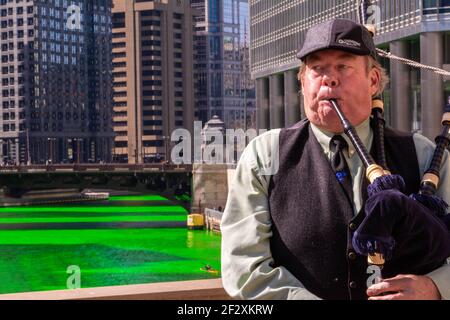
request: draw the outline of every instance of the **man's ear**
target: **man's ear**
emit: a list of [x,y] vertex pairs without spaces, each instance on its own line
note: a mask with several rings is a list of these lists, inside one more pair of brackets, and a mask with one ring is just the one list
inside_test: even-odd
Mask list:
[[303,81],[305,74],[305,70],[306,66],[305,63],[307,62],[302,61],[301,66],[300,64],[299,70],[297,75],[297,79],[299,82],[299,94],[300,92],[303,96],[304,89],[303,85],[304,81]]
[[371,96],[374,96],[377,92],[379,89],[381,81],[381,73],[379,69],[377,68],[372,68],[369,73],[370,81],[371,81],[370,86]]
[[300,89],[299,92],[303,95],[304,90],[303,83],[304,73],[302,74],[299,73],[298,76],[299,85]]

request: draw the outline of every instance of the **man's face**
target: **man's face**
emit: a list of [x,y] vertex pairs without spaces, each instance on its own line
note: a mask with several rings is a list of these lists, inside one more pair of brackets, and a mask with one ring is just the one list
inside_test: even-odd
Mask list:
[[336,99],[342,111],[346,116],[352,125],[357,126],[369,117],[371,113],[371,106],[372,96],[377,92],[380,79],[380,73],[378,69],[374,68],[367,73],[366,61],[366,57],[351,54],[343,51],[331,49],[325,50],[313,53],[306,58],[306,66],[305,71],[301,77],[301,82],[306,115],[309,120],[319,127],[331,132],[338,133],[343,131],[342,125],[328,100],[332,98]]

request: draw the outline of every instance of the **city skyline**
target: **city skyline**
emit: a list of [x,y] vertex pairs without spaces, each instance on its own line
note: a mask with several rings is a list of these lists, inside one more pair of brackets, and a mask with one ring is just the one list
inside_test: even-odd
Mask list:
[[[65,0],[33,1],[0,0],[2,48],[1,105],[3,109],[0,118],[0,163],[43,164],[97,162],[120,162],[135,163],[168,161],[168,154],[175,143],[170,141],[171,134],[177,127],[192,130],[194,120],[201,120],[204,124],[215,115],[223,119],[228,128],[255,128],[255,95],[254,82],[250,79],[248,21],[248,3],[243,0],[230,0],[200,1],[207,10],[203,12],[189,2],[170,0],[157,1],[87,0],[69,1]],[[200,25],[195,22],[208,21],[202,34]],[[205,36],[206,43],[199,45],[198,36]],[[205,76],[208,81],[198,80]]]
[[[195,119],[205,123],[216,115],[231,129],[244,128],[270,129],[291,125],[302,118],[297,69],[300,63],[294,56],[308,26],[333,17],[344,17],[357,20],[357,3],[347,0],[328,2],[294,1],[287,6],[266,1],[221,0],[162,1],[84,0],[0,0],[1,69],[0,162],[18,163],[115,162],[139,163],[166,161],[176,141],[170,141],[171,133],[178,128],[192,129]],[[386,0],[373,0],[371,12],[378,30],[375,40],[379,47],[395,54],[450,70],[450,5],[448,0],[422,1],[400,1],[396,7]],[[421,131],[431,138],[437,131],[442,104],[450,93],[450,81],[386,60],[381,60],[391,77],[391,85],[385,93],[386,118],[391,126],[408,131]]]
[[[2,88],[1,103],[2,111],[0,156],[5,160],[16,163],[46,163],[111,161],[108,150],[112,147],[111,99],[112,95],[111,78],[111,0],[78,0],[70,2],[76,6],[69,7],[69,2],[64,0],[2,1],[0,8],[1,30]],[[72,19],[72,13],[77,15],[76,19]]]

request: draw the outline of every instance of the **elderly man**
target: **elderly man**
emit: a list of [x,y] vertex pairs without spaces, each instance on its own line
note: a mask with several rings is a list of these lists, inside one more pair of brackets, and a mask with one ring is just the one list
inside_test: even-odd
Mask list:
[[[308,30],[303,46],[297,55],[302,62],[299,74],[307,119],[289,128],[271,130],[251,141],[239,161],[229,194],[221,225],[222,235],[222,276],[224,287],[232,297],[246,299],[450,299],[450,265],[446,264],[426,275],[401,274],[372,285],[367,281],[369,277],[366,258],[357,254],[351,246],[351,234],[362,221],[364,204],[366,198],[364,168],[353,147],[343,134],[343,128],[329,101],[335,98],[369,151],[374,140],[370,122],[372,97],[382,92],[387,81],[386,73],[377,61],[375,47],[371,36],[365,27],[347,19],[336,19],[318,25]],[[405,178],[407,193],[416,192],[423,174],[432,156],[434,145],[421,135],[401,133],[386,127],[386,144],[388,164],[392,172],[400,174]],[[450,162],[448,152],[444,157],[438,194],[450,203]]]

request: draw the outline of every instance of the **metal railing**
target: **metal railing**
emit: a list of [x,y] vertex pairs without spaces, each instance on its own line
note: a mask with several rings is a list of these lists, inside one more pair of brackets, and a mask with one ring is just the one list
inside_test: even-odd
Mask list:
[[222,218],[223,212],[215,210],[209,208],[205,208],[204,215],[205,213],[205,223],[206,229],[220,233],[220,223]]
[[105,164],[65,164],[37,165],[39,164],[31,165],[0,165],[0,172],[30,172],[43,171],[47,172],[68,171],[72,171],[76,172],[81,171],[157,171],[192,171],[192,165],[187,165],[185,164],[179,165],[163,163],[159,164],[115,164],[107,163]]

